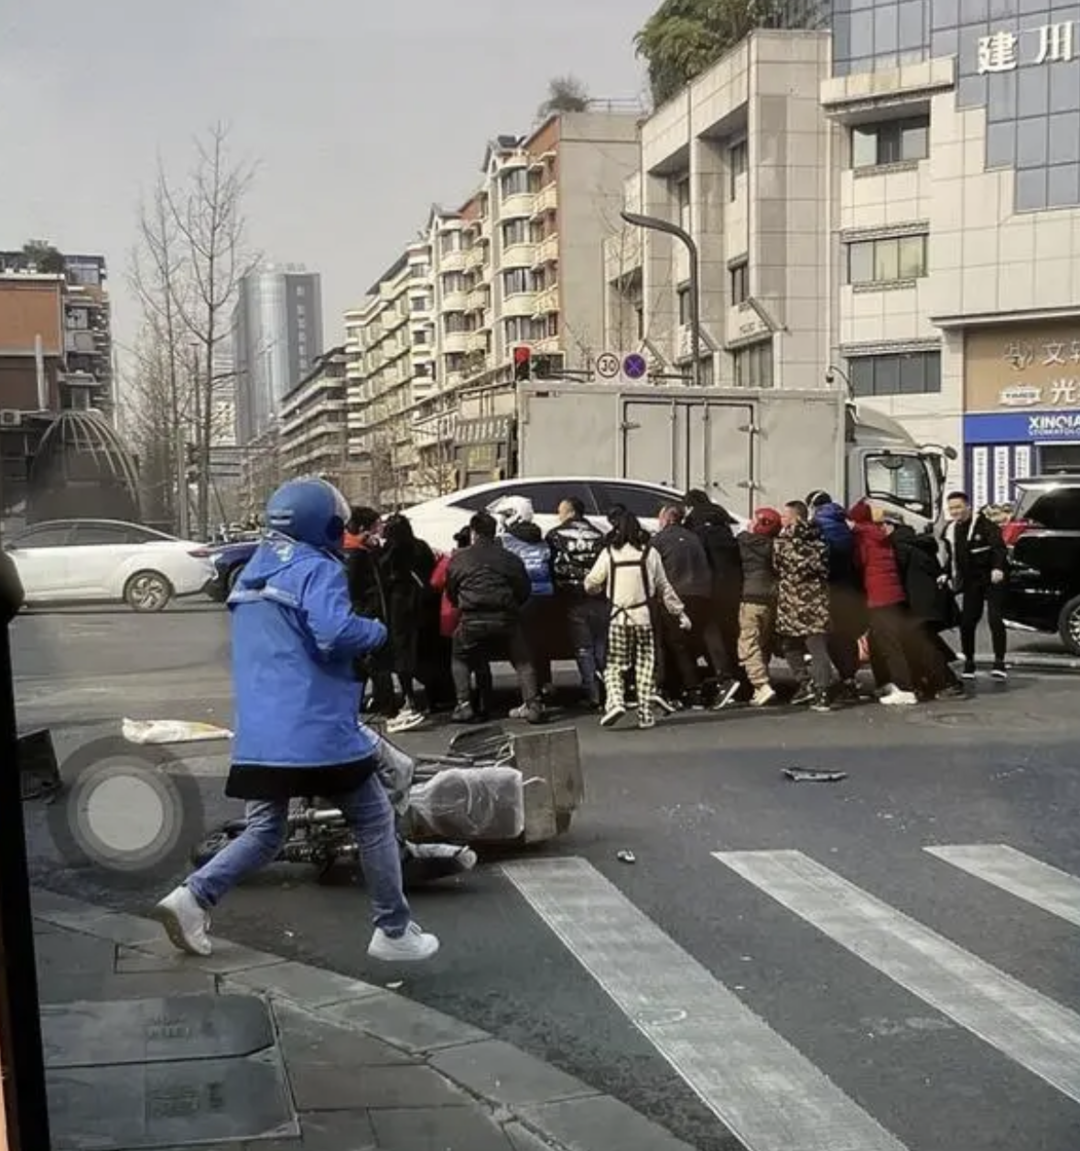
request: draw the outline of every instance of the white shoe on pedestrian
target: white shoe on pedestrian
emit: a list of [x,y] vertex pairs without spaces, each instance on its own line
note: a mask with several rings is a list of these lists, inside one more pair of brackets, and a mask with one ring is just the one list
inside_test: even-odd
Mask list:
[[387,734],[396,734],[416,729],[425,723],[427,717],[422,713],[406,707],[387,723]]
[[898,691],[895,685],[889,683],[876,690],[875,693],[880,702]]
[[892,692],[880,698],[880,703],[887,706],[910,706],[915,705],[919,702],[917,696],[914,692],[904,691],[895,688]]
[[675,714],[679,710],[679,706],[659,692],[653,694],[650,698],[653,705],[669,715]]
[[750,702],[752,707],[762,707],[773,701],[776,697],[776,693],[771,685],[766,684],[756,689]]
[[209,937],[210,917],[207,911],[201,906],[187,887],[181,885],[158,903],[151,913],[153,918],[162,923],[170,940],[179,950],[197,956],[206,957],[212,954],[212,945]]
[[611,727],[618,723],[626,714],[626,707],[615,705],[617,706],[610,706],[606,709],[599,722],[602,727]]
[[368,948],[368,955],[372,958],[387,962],[415,962],[427,960],[438,952],[440,944],[437,936],[425,932],[414,922],[410,922],[401,937],[389,937],[382,928],[376,928]]

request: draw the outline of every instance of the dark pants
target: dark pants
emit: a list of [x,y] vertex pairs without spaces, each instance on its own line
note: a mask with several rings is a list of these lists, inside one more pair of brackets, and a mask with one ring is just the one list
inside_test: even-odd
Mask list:
[[829,654],[841,680],[848,681],[856,677],[859,667],[859,640],[866,630],[866,608],[864,599],[860,592],[846,585],[830,585],[830,616],[831,628],[828,636]]
[[604,598],[580,595],[569,601],[567,615],[570,638],[583,689],[591,703],[599,702],[600,692],[598,674],[602,674],[606,660],[607,636],[610,617],[610,605]]
[[538,687],[547,689],[552,682],[552,670],[546,631],[551,622],[553,598],[533,596],[522,606],[520,619],[521,629],[529,654],[529,659],[536,675]]
[[1007,645],[1003,613],[1005,584],[992,584],[988,577],[966,581],[961,588],[962,597],[960,629],[962,650],[966,664],[974,663],[976,647],[976,630],[985,612],[989,625],[995,663],[1001,663],[1005,660]]
[[815,689],[823,693],[829,688],[831,681],[831,661],[829,655],[827,638],[824,634],[804,637],[780,637],[781,646],[793,675],[801,686],[807,682],[807,663],[806,656],[810,655],[810,670],[809,677]]
[[[880,686],[890,683],[903,692],[912,692],[915,686],[907,656],[910,631],[910,618],[903,604],[869,609],[869,626],[871,650],[873,654],[875,676]],[[884,684],[880,682],[884,675]]]
[[725,636],[725,623],[730,634],[731,626],[729,605],[725,603],[719,612],[713,599],[702,597],[687,597],[684,606],[692,624],[691,637],[702,647],[715,675],[721,680],[726,682],[739,677],[739,667],[732,654],[737,650],[738,632],[738,616],[735,617],[734,646],[730,643],[730,635]]
[[481,711],[487,711],[490,706],[490,675],[487,669],[492,661],[508,658],[514,667],[524,703],[539,702],[536,674],[521,624],[516,620],[480,619],[463,617],[453,640],[452,668],[455,690],[459,705],[471,703],[471,676],[476,672]]
[[949,666],[956,655],[944,641],[934,624],[912,617],[909,622],[907,649],[908,660],[915,686],[925,695],[931,697],[947,688],[957,686],[959,681]]

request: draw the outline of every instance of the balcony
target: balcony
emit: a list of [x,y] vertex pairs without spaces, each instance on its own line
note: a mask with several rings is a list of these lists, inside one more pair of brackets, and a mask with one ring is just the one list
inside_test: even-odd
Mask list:
[[466,253],[461,250],[457,250],[444,253],[440,253],[438,261],[438,268],[440,272],[447,272],[464,270],[466,263]]
[[487,333],[483,331],[475,331],[468,334],[466,349],[467,353],[487,353],[488,338]]
[[536,249],[536,245],[526,242],[512,244],[504,249],[500,262],[502,268],[529,268],[533,266]]
[[533,212],[533,218],[538,218],[547,213],[554,212],[558,207],[557,182],[553,180],[545,186],[536,194]]
[[464,312],[467,308],[467,294],[464,290],[449,292],[444,295],[441,302],[441,308],[443,312]]
[[444,354],[464,354],[468,349],[468,343],[469,337],[472,333],[461,331],[444,334],[442,340],[442,350]]
[[556,353],[562,351],[560,337],[556,336],[550,336],[542,339],[533,341],[532,346],[535,353],[543,355]]
[[557,233],[553,233],[542,240],[539,244],[535,245],[535,252],[533,266],[541,266],[547,264],[557,263],[559,258],[559,237]]
[[477,242],[465,252],[464,269],[471,270],[482,266],[485,261],[485,246],[482,242]]
[[470,292],[466,298],[466,305],[465,310],[469,312],[482,311],[487,307],[490,293],[488,286],[476,288]]
[[517,317],[532,317],[535,311],[536,293],[532,292],[522,292],[506,297],[503,302],[502,313],[504,318]]
[[537,318],[560,311],[559,284],[554,284],[535,295],[535,309],[533,315]]
[[533,214],[537,197],[535,193],[525,192],[512,195],[502,200],[499,209],[499,218],[503,221],[516,218],[530,218]]

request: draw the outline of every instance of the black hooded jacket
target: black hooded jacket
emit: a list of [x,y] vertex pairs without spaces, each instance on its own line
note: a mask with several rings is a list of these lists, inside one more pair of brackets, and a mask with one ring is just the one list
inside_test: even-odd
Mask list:
[[919,535],[910,526],[902,525],[894,528],[891,538],[911,615],[916,619],[940,629],[955,627],[955,602],[948,588],[938,582],[945,573],[939,559],[937,540],[931,535]]
[[700,539],[708,556],[713,578],[713,596],[738,601],[741,595],[742,569],[739,547],[733,528],[736,522],[725,509],[713,503],[697,505],[690,509],[684,522]]

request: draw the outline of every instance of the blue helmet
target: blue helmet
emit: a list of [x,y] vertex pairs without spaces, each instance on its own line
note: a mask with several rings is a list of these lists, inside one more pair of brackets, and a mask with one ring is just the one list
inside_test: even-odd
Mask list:
[[287,482],[277,489],[267,503],[266,521],[269,528],[294,540],[320,548],[336,547],[340,544],[350,512],[348,504],[341,492],[333,485],[320,479],[302,479]]

